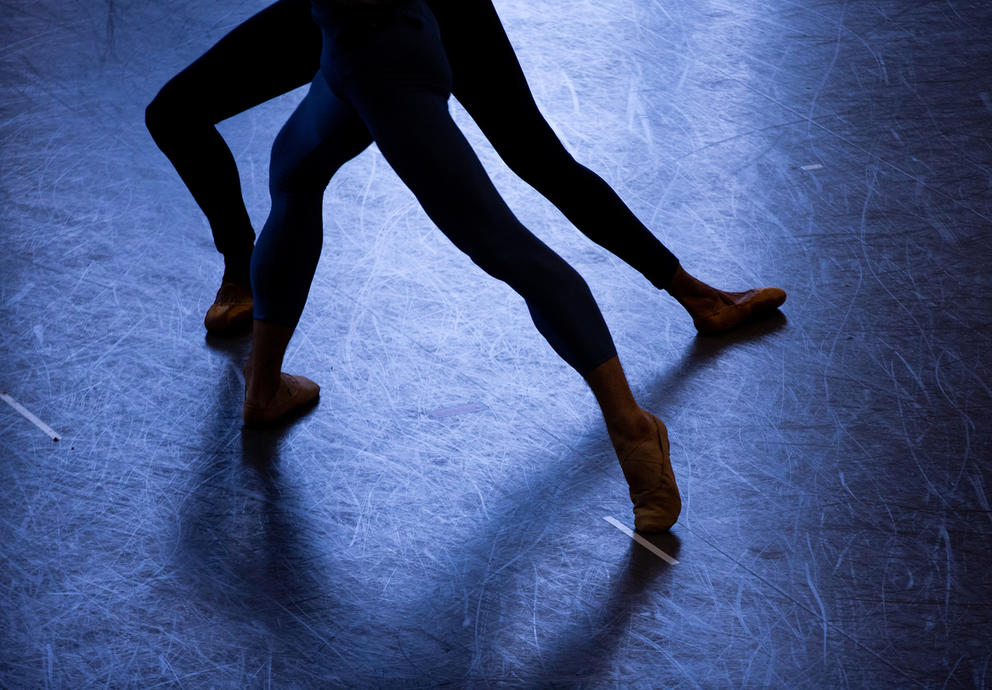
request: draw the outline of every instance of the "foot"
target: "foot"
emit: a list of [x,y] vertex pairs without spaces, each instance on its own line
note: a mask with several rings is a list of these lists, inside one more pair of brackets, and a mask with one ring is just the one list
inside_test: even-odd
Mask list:
[[319,397],[320,386],[306,377],[280,373],[278,382],[271,394],[260,392],[250,379],[250,373],[246,372],[246,393],[242,415],[245,426],[253,427],[263,426],[277,421],[292,412],[312,403]]
[[786,292],[780,288],[766,287],[742,292],[725,292],[716,290],[715,299],[711,300],[708,305],[690,311],[695,327],[700,334],[709,335],[729,330],[743,323],[769,315],[786,301]]
[[650,422],[645,433],[637,439],[617,440],[616,448],[621,468],[628,484],[633,507],[635,528],[642,532],[667,532],[675,523],[681,511],[681,501],[670,460],[669,443],[666,426],[657,418],[649,413],[645,413]]
[[225,280],[218,291],[214,302],[208,310],[204,319],[204,325],[209,333],[217,335],[228,335],[246,329],[253,319],[253,302],[251,289],[249,285]]

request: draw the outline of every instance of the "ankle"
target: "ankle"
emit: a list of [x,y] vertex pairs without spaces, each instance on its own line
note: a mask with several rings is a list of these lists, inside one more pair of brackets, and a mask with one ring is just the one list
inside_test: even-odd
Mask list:
[[651,437],[654,432],[654,424],[652,416],[645,410],[638,408],[637,410],[618,418],[610,420],[608,427],[609,436],[615,448],[618,452],[622,449],[628,447]]
[[250,404],[264,406],[270,403],[275,397],[278,390],[278,380],[275,385],[264,386],[259,384],[251,385],[246,385],[245,398],[245,402]]
[[253,323],[252,348],[245,369],[246,390],[249,397],[254,398],[256,393],[270,398],[277,391],[280,384],[280,374],[286,349],[293,333],[293,327],[255,319]]
[[250,289],[250,271],[239,268],[225,267],[225,270],[222,276],[222,283],[232,283]]
[[703,301],[714,299],[719,291],[707,284],[699,280],[687,272],[680,265],[666,289],[680,303]]
[[694,319],[707,316],[726,304],[728,300],[723,292],[685,273],[680,267],[667,290],[686,311]]
[[250,360],[244,369],[245,383],[245,400],[258,404],[265,404],[273,398],[278,390],[280,379],[278,371],[274,376],[269,372],[261,372],[252,367]]

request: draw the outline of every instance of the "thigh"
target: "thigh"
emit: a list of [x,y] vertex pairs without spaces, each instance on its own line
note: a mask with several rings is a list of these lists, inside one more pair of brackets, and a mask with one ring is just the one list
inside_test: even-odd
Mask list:
[[530,148],[546,138],[557,144],[557,138],[538,109],[523,72],[491,0],[431,0],[430,4],[436,16],[453,75],[453,94],[469,113],[501,155],[510,147]]
[[167,84],[162,91],[165,96],[188,102],[191,109],[215,123],[308,83],[312,80],[319,66],[321,42],[320,33],[310,16],[310,0],[280,0],[261,11],[234,29]]
[[432,90],[411,85],[407,88],[390,88],[356,104],[385,159],[416,197],[430,218],[451,241],[489,274],[512,283],[539,279],[529,270],[554,258],[549,249],[517,220],[500,195],[468,142],[451,118],[445,97]]
[[374,42],[369,42],[353,55],[343,55],[341,62],[353,61],[354,68],[335,85],[359,114],[387,161],[416,197],[436,225],[461,249],[477,260],[492,261],[507,255],[500,250],[512,247],[514,252],[538,242],[515,218],[497,191],[471,147],[452,119],[447,107],[451,75],[434,17],[421,5],[417,5],[424,13],[420,25],[398,22],[378,32]]
[[322,72],[318,72],[312,82],[307,94],[281,129],[274,142],[270,162],[270,188],[274,192],[322,191],[338,168],[346,162],[363,151],[372,141],[372,137],[356,110],[347,102],[337,97],[330,88]]

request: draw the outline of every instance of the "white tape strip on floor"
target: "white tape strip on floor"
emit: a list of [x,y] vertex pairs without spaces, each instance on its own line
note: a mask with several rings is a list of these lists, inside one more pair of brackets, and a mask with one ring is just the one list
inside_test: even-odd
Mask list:
[[60,440],[60,436],[50,427],[33,414],[5,392],[2,392],[0,397],[23,416],[40,429],[56,442]]
[[652,544],[642,536],[634,532],[614,518],[607,515],[604,519],[639,544],[663,560],[670,564],[674,565],[680,562]]

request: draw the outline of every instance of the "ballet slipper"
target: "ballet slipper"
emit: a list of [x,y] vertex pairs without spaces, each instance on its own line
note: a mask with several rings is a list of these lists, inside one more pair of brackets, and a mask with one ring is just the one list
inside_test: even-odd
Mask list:
[[721,293],[727,302],[715,310],[706,314],[694,317],[693,322],[698,332],[705,335],[717,333],[731,329],[745,322],[767,315],[783,304],[786,299],[786,292],[780,288],[766,287],[739,293]]
[[313,402],[319,397],[320,386],[306,377],[280,373],[280,381],[278,389],[270,401],[264,405],[250,402],[246,399],[243,406],[242,416],[245,426],[254,427],[268,425],[305,406]]
[[204,324],[208,332],[215,335],[226,335],[245,330],[253,318],[253,301],[250,287],[229,281],[224,281],[217,293],[214,302],[208,310],[204,319]]
[[628,484],[633,507],[635,528],[642,532],[667,532],[676,521],[681,511],[681,502],[670,459],[670,449],[666,426],[656,416],[650,415],[655,427],[655,434],[649,439],[627,448],[618,449],[617,453],[622,471]]

